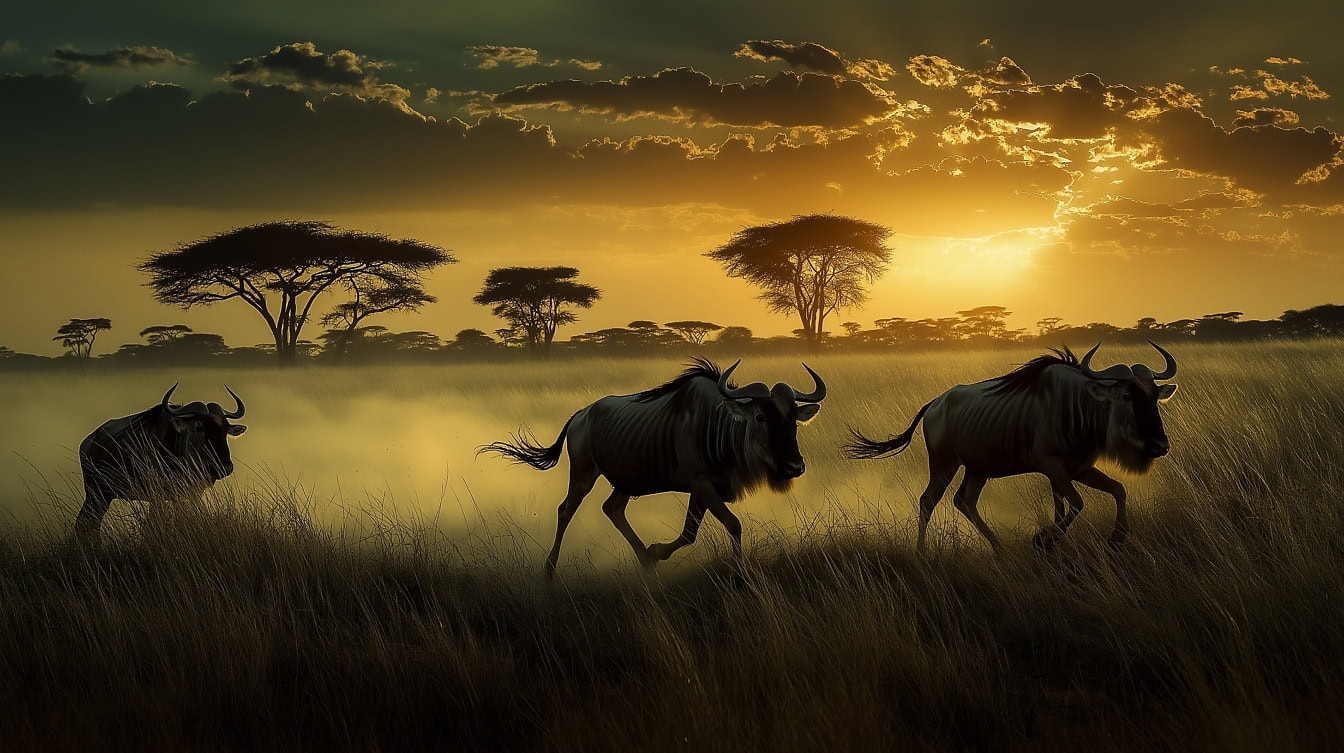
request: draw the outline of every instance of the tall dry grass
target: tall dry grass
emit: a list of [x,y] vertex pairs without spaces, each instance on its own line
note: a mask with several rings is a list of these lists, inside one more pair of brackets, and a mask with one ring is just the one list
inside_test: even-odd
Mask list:
[[[221,485],[204,505],[122,505],[100,549],[80,551],[65,543],[64,491],[14,485],[11,496],[42,501],[46,522],[14,524],[0,536],[0,744],[7,750],[1040,750],[1329,750],[1344,734],[1338,710],[1344,702],[1344,510],[1344,355],[1333,343],[1191,348],[1179,352],[1182,390],[1164,411],[1174,450],[1152,477],[1131,484],[1131,538],[1119,553],[1104,546],[1113,508],[1096,495],[1056,553],[1036,555],[1027,542],[1034,522],[1049,514],[1043,485],[999,480],[998,506],[1018,508],[996,520],[1009,551],[996,559],[946,504],[927,558],[912,553],[912,498],[922,486],[922,439],[902,458],[861,466],[830,455],[849,422],[876,433],[902,430],[916,408],[951,382],[976,380],[1006,370],[1003,353],[890,359],[828,358],[816,365],[834,390],[822,415],[802,438],[813,485],[750,515],[747,583],[730,580],[717,528],[658,580],[640,578],[625,552],[610,561],[585,557],[585,544],[608,535],[595,531],[566,545],[559,582],[547,588],[538,575],[553,507],[563,493],[564,476],[497,467],[491,474],[523,474],[547,520],[520,520],[528,506],[468,512],[465,529],[374,499],[336,524],[327,497],[284,477]],[[667,363],[590,361],[520,375],[420,370],[383,375],[376,388],[432,412],[437,390],[493,406],[481,424],[557,426],[589,393],[667,378]],[[349,376],[306,375],[327,381],[327,400],[359,383]],[[758,365],[762,377],[798,367],[772,360]],[[249,416],[258,436],[270,418]]]

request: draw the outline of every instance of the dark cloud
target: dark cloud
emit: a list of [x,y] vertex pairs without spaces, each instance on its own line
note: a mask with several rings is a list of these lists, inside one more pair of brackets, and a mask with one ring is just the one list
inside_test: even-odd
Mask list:
[[633,207],[702,202],[774,216],[827,209],[892,219],[906,235],[977,236],[1051,221],[1070,176],[1060,169],[977,160],[946,160],[942,165],[886,174],[874,165],[873,154],[898,147],[910,136],[894,126],[868,134],[844,132],[820,142],[781,137],[761,144],[742,134],[704,148],[685,138],[651,137],[594,141],[575,148],[558,144],[551,130],[502,113],[475,122],[427,120],[407,113],[390,102],[334,92],[316,99],[306,92],[279,86],[217,92],[198,98],[176,85],[142,86],[106,101],[89,102],[80,80],[67,76],[0,76],[0,106],[23,117],[0,120],[0,139],[22,145],[10,165],[23,180],[0,183],[0,207],[11,209],[104,206],[254,207],[273,212],[372,210],[512,209],[528,205],[593,204]]
[[1270,125],[1293,125],[1299,122],[1299,115],[1295,112],[1279,108],[1257,108],[1249,111],[1237,110],[1238,117],[1232,123],[1234,128],[1246,126],[1250,127]]
[[1182,108],[1174,108],[1156,115],[1144,124],[1144,130],[1153,137],[1164,166],[1223,177],[1232,181],[1236,186],[1279,196],[1291,191],[1295,185],[1323,178],[1342,147],[1339,137],[1325,128],[1283,128],[1276,126],[1242,127],[1227,131],[1199,112]]
[[409,109],[405,103],[410,94],[409,90],[396,84],[380,82],[376,71],[388,67],[387,63],[372,60],[349,50],[341,50],[328,54],[321,52],[311,41],[278,46],[264,55],[242,59],[227,67],[224,79],[238,89],[279,85],[309,88],[323,92],[341,91],[388,100]]
[[1003,56],[995,66],[979,72],[978,75],[983,81],[1000,86],[1024,86],[1032,84],[1031,77],[1009,57]]
[[1048,128],[1045,136],[1052,139],[1100,139],[1106,137],[1109,129],[1133,123],[1126,115],[1136,110],[1145,100],[1135,89],[1120,85],[1107,85],[1096,75],[1089,73],[1073,77],[1057,85],[1035,86],[1020,89],[994,90],[983,93],[982,101],[971,111],[978,119],[1015,124],[1042,124]]
[[82,53],[72,47],[67,46],[55,49],[46,60],[67,73],[78,74],[92,68],[138,70],[169,66],[187,66],[193,63],[190,59],[180,56],[168,49],[152,46],[138,46],[118,48],[99,53]]
[[791,43],[780,40],[751,40],[741,46],[734,56],[763,61],[781,61],[796,69],[800,68],[838,76],[851,76],[881,81],[889,80],[896,72],[892,66],[882,61],[873,59],[847,60],[836,51],[815,42]]
[[574,80],[547,82],[518,87],[495,96],[494,104],[504,107],[547,107],[613,115],[619,118],[654,116],[669,120],[708,125],[730,125],[754,127],[782,127],[815,126],[837,128],[855,126],[883,118],[896,108],[888,94],[865,83],[821,74],[782,72],[763,82],[716,84],[710,77],[691,68],[673,68],[648,76],[627,77],[617,81],[587,83]]
[[764,61],[782,61],[794,68],[804,68],[815,71],[835,75],[845,75],[848,71],[848,64],[837,52],[817,43],[809,42],[798,44],[788,43],[781,40],[768,41],[762,40],[752,40],[743,44],[734,56]]
[[483,69],[492,69],[504,65],[519,68],[534,66],[540,64],[538,50],[530,48],[513,46],[489,45],[474,45],[466,48],[467,53],[479,60],[477,67]]
[[371,81],[372,72],[380,66],[348,50],[340,50],[329,55],[318,51],[312,41],[279,46],[262,56],[245,58],[229,66],[225,77],[232,82],[271,84],[279,81],[292,81],[318,88],[362,88]]

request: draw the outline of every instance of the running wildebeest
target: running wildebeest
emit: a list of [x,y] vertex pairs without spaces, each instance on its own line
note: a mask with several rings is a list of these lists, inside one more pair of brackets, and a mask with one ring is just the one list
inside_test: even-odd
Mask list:
[[234,469],[226,439],[246,432],[246,426],[228,423],[244,416],[245,407],[242,400],[226,386],[237,405],[233,412],[225,412],[218,403],[193,402],[182,406],[169,403],[169,399],[176,388],[176,383],[163,397],[161,403],[137,414],[107,421],[84,439],[79,450],[86,497],[75,523],[75,531],[78,538],[94,538],[112,499],[160,501],[166,497],[199,498],[216,480],[229,476]]
[[997,551],[1001,544],[977,512],[977,501],[987,479],[1039,472],[1049,479],[1054,497],[1055,523],[1035,534],[1033,544],[1048,549],[1063,535],[1084,505],[1074,481],[1114,496],[1117,510],[1111,545],[1122,544],[1127,535],[1125,486],[1095,467],[1098,460],[1106,459],[1133,473],[1147,473],[1155,459],[1168,454],[1169,444],[1157,406],[1176,393],[1177,384],[1156,385],[1155,380],[1168,380],[1176,375],[1176,360],[1165,350],[1149,341],[1165,359],[1165,368],[1158,374],[1142,364],[1117,364],[1097,373],[1089,365],[1100,343],[1087,352],[1081,361],[1066,347],[1035,358],[1008,374],[971,385],[956,385],[920,409],[907,431],[886,441],[873,441],[852,430],[853,441],[844,448],[850,459],[869,459],[895,455],[908,447],[921,418],[929,455],[930,479],[920,499],[918,549],[923,551],[929,518],[961,465],[967,470],[953,500],[956,506]]
[[[728,381],[741,359],[722,372],[711,362],[697,357],[682,374],[661,386],[632,395],[607,396],[578,411],[567,421],[554,444],[547,448],[516,434],[512,443],[498,442],[481,447],[477,452],[494,452],[543,471],[557,465],[564,442],[569,441],[570,477],[568,493],[559,507],[556,537],[545,564],[546,578],[553,578],[565,529],[599,476],[605,476],[614,489],[602,509],[631,546],[646,570],[695,540],[704,512],[711,512],[729,532],[739,574],[742,561],[741,524],[727,506],[763,483],[782,493],[806,470],[797,442],[797,424],[808,422],[817,414],[827,389],[822,379],[804,364],[815,383],[813,393],[802,393],[781,382],[770,388],[758,382],[738,388]],[[662,492],[685,492],[691,494],[683,530],[674,541],[646,546],[626,520],[625,509],[630,498]]]

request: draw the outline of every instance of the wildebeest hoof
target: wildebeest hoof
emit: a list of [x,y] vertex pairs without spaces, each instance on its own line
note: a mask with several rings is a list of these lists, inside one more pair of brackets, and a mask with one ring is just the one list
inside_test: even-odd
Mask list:
[[1127,531],[1114,531],[1108,540],[1108,546],[1113,549],[1118,549],[1122,548],[1128,537]]
[[1044,528],[1036,533],[1033,537],[1032,542],[1035,549],[1043,551],[1048,551],[1052,550],[1057,541],[1059,535],[1055,528]]

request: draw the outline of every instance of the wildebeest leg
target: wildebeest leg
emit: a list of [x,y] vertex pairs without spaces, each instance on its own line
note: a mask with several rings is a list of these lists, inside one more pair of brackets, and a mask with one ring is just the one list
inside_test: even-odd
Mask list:
[[558,509],[557,530],[553,546],[548,556],[544,569],[545,578],[549,581],[554,577],[563,536],[573,516],[584,498],[591,491],[598,475],[594,470],[572,466],[568,492]]
[[708,495],[707,509],[724,527],[729,534],[732,541],[733,557],[737,574],[742,577],[745,573],[741,535],[742,529],[740,521],[736,516],[717,495]]
[[946,459],[937,457],[931,452],[929,457],[930,475],[929,482],[920,498],[919,527],[917,549],[921,553],[925,550],[926,532],[932,514],[955,475],[959,467],[955,459]]
[[1065,514],[1065,501],[1060,495],[1052,493],[1054,516],[1054,523],[1057,525],[1061,523]]
[[647,547],[633,529],[625,516],[625,510],[631,496],[623,493],[618,490],[614,490],[603,504],[603,511],[629,543],[641,564],[646,569],[652,569],[655,563],[649,556]]
[[1126,508],[1127,492],[1122,483],[1110,477],[1094,467],[1085,470],[1075,477],[1076,481],[1089,487],[1111,495],[1115,499],[1116,507],[1115,526],[1108,542],[1114,546],[1122,545],[1127,537],[1128,532]]
[[695,542],[706,507],[698,495],[693,494],[690,499],[682,532],[675,540],[667,543],[656,543],[648,546],[648,555],[651,561],[665,561],[674,553],[681,548]]
[[75,535],[77,540],[83,542],[89,542],[97,539],[101,522],[109,507],[113,496],[112,492],[96,479],[92,475],[87,469],[84,475],[86,497],[75,521]]
[[1052,485],[1052,491],[1057,497],[1061,497],[1069,503],[1068,508],[1062,520],[1050,527],[1042,529],[1033,538],[1033,543],[1037,548],[1050,549],[1062,537],[1066,534],[1068,528],[1084,506],[1083,498],[1074,486],[1068,474],[1062,473],[1047,473]]
[[1002,549],[998,539],[979,514],[977,506],[978,498],[986,482],[986,478],[972,473],[968,470],[954,496],[954,505],[975,527],[987,540],[996,554]]

